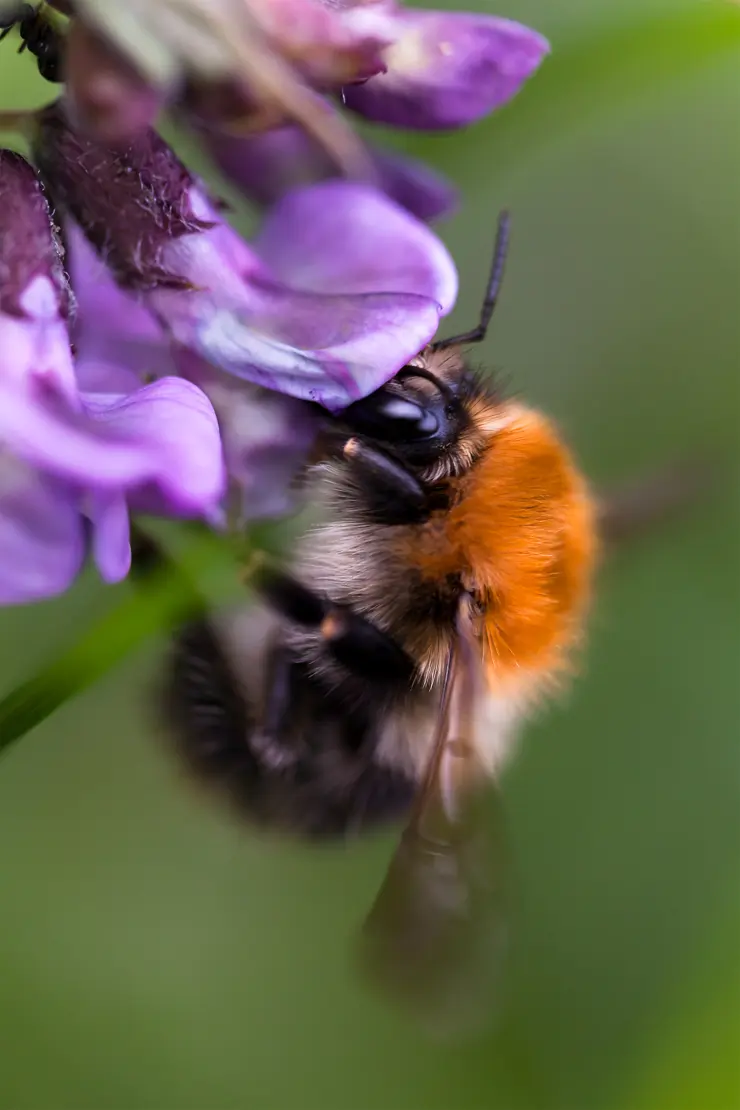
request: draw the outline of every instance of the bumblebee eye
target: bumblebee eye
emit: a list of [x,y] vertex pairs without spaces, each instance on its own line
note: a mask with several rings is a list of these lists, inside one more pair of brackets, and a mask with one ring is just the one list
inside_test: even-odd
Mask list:
[[421,404],[385,390],[381,389],[368,397],[348,407],[343,414],[343,421],[358,433],[389,442],[410,442],[432,438],[438,435],[440,429],[439,404]]
[[388,424],[398,428],[399,434],[405,438],[424,438],[436,435],[439,429],[439,421],[437,415],[432,409],[403,398],[391,395],[379,406],[379,412]]

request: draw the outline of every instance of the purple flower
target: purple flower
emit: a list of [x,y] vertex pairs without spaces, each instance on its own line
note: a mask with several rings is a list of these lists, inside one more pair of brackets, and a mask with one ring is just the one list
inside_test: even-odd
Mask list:
[[[227,503],[230,516],[243,522],[285,514],[292,506],[289,484],[303,463],[317,432],[317,418],[310,408],[299,401],[220,372],[195,355],[181,350],[174,355],[166,332],[141,301],[119,288],[76,224],[65,228],[70,256],[70,268],[79,307],[72,334],[77,352],[76,371],[82,389],[104,392],[133,392],[148,378],[179,373],[197,385],[209,397],[218,418],[229,485]],[[208,514],[212,522],[221,526],[225,520],[225,506]]]
[[124,151],[106,148],[74,133],[60,104],[40,112],[36,157],[57,198],[73,215],[121,285],[135,291],[166,330],[175,346],[202,358],[216,368],[269,389],[339,409],[375,390],[392,376],[429,341],[454,302],[458,286],[455,267],[445,247],[432,232],[374,189],[358,184],[331,181],[291,192],[275,206],[252,247],[222,222],[212,203],[164,141],[151,130]]
[[[280,62],[289,63],[316,87],[338,86],[353,79],[363,78],[383,70],[382,50],[389,40],[383,27],[348,18],[347,5],[321,0],[208,0],[180,0],[176,3],[160,4],[137,0],[127,0],[125,8],[116,0],[74,0],[75,16],[104,36],[154,85],[189,78],[211,80],[244,79],[255,97],[276,86],[263,83],[264,71],[280,74]],[[273,58],[273,65],[263,59],[266,53]]]
[[[362,80],[346,81],[340,90],[343,103],[351,110],[376,121],[400,127],[427,130],[460,128],[507,103],[537,68],[550,48],[546,40],[531,29],[509,20],[487,15],[406,10],[387,0],[367,3],[339,2],[346,26],[386,43],[383,53],[384,68]],[[340,172],[336,151],[295,122],[244,137],[212,125],[211,114],[191,113],[191,117],[219,168],[252,199],[266,206],[295,186],[334,177]],[[447,214],[455,205],[456,195],[447,182],[420,163],[366,146],[367,169],[384,192],[418,218],[430,221]]]
[[459,128],[485,116],[511,99],[538,67],[549,50],[548,42],[534,31],[518,23],[491,15],[396,9],[381,3],[354,8],[357,24],[393,39],[393,44],[385,52],[386,71],[360,84],[349,85],[342,91],[346,107],[371,119],[399,127],[424,130]]
[[[294,509],[294,479],[305,461],[319,429],[318,415],[301,401],[232,377],[212,368],[200,358],[185,354],[179,359],[181,372],[200,387],[208,396],[218,416],[225,462],[229,477],[228,514],[239,526],[249,521],[285,515]],[[226,517],[213,515],[213,523],[219,523]]]
[[71,328],[71,336],[76,352],[76,375],[80,389],[95,392],[129,393],[153,379],[180,374],[168,337],[163,328],[140,299],[120,287],[77,225],[68,219],[64,225],[65,240],[68,251],[68,268],[77,303],[77,310]]
[[165,95],[163,90],[148,83],[128,58],[111,46],[108,40],[80,20],[74,19],[65,38],[64,68],[66,83],[66,93],[79,123],[102,140],[108,142],[124,141],[153,123],[162,106]]
[[[286,125],[257,135],[242,137],[202,128],[201,133],[206,146],[222,173],[241,188],[249,198],[264,207],[268,207],[294,187],[336,177],[339,171],[335,163],[320,144],[297,125]],[[452,185],[421,162],[370,146],[368,154],[374,166],[377,182],[383,192],[420,220],[431,221],[449,214],[456,206],[457,194]]]
[[[252,131],[299,122],[341,162],[357,155],[337,118],[323,111],[311,91],[341,93],[348,107],[372,119],[403,127],[424,129],[457,128],[476,120],[508,101],[540,64],[549,47],[545,40],[527,27],[493,15],[405,9],[392,0],[277,0],[187,0],[165,6],[131,0],[124,6],[114,0],[77,0],[76,19],[86,21],[85,34],[104,34],[112,45],[105,66],[85,64],[89,51],[70,51],[70,82],[77,102],[80,92],[96,85],[90,70],[113,72],[109,84],[131,85],[136,103],[141,100],[136,81],[116,75],[117,50],[134,74],[169,93],[184,88],[189,105],[212,123],[248,122]],[[111,106],[110,115],[130,120],[118,134],[137,135],[141,111]],[[113,134],[109,126],[96,132],[98,139]]]
[[327,113],[313,90],[333,90],[383,71],[383,50],[389,41],[381,28],[365,27],[346,17],[342,3],[326,3],[321,0],[183,0],[165,4],[144,0],[75,0],[71,35],[65,66],[78,121],[99,140],[128,141],[143,132],[146,123],[151,123],[158,100],[179,95],[218,122],[235,121],[254,130],[293,119],[300,120],[343,161],[351,164],[358,153],[351,131],[334,112]]
[[0,157],[0,441],[0,603],[26,602],[62,592],[81,569],[89,544],[103,579],[115,581],[126,575],[129,566],[128,503],[140,495],[163,511],[186,515],[203,515],[219,500],[223,485],[223,467],[217,421],[210,402],[194,384],[169,377],[128,394],[79,392],[67,330],[71,299],[61,263],[62,254],[43,191],[32,167],[14,152],[2,151]]

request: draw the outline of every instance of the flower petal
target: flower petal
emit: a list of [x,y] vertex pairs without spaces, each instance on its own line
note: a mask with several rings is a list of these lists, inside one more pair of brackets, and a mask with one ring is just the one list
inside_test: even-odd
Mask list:
[[138,388],[148,376],[161,377],[176,373],[168,339],[161,326],[139,297],[125,292],[117,285],[113,276],[96,253],[77,224],[70,221],[64,228],[70,259],[70,271],[77,300],[77,312],[72,332],[76,350],[75,366],[79,388],[96,392],[126,393]]
[[[287,125],[254,135],[239,136],[203,127],[200,132],[206,146],[220,170],[255,202],[268,208],[288,192],[303,185],[337,177],[340,171],[316,140],[297,125]],[[455,206],[457,193],[448,181],[420,162],[379,148],[369,147],[368,152],[375,166],[379,185],[383,192],[412,214],[425,221],[431,221],[448,214]]]
[[340,87],[350,81],[365,78],[384,70],[383,49],[389,42],[380,25],[346,18],[344,6],[313,0],[274,0],[264,3],[252,1],[250,5],[254,18],[268,37],[274,50],[293,63],[312,85],[319,88]]
[[66,323],[57,313],[55,307],[49,302],[49,313],[45,314],[41,307],[51,289],[49,279],[43,275],[32,280],[22,299],[26,305],[35,304],[35,311],[22,315],[8,315],[0,312],[0,379],[3,385],[22,390],[32,384],[41,382],[65,398],[72,408],[76,405],[77,390],[73,360]]
[[112,444],[129,442],[136,444],[147,466],[147,472],[137,484],[153,483],[176,512],[189,511],[199,513],[209,508],[223,493],[225,478],[218,423],[212,405],[203,392],[190,382],[175,378],[164,378],[124,397],[114,398],[87,394],[84,398],[87,413]]
[[385,193],[410,213],[426,223],[452,215],[457,205],[458,192],[448,179],[421,161],[391,151],[374,148],[372,152],[379,177],[379,184]]
[[[136,288],[171,340],[225,371],[291,395],[340,408],[384,383],[436,333],[439,316],[451,310],[457,291],[457,271],[444,245],[430,230],[376,190],[363,185],[331,181],[292,192],[277,205],[253,250],[223,221],[171,150],[151,132],[121,155],[82,141],[71,129],[63,108],[51,107],[39,113],[37,156],[89,239],[104,255],[118,282]],[[83,166],[87,160],[102,168],[100,181]]]
[[379,388],[426,345],[438,330],[439,306],[429,298],[404,294],[331,295],[323,296],[262,285],[262,306],[254,305],[248,316],[225,309],[210,311],[176,337],[220,369],[268,388],[337,410]]
[[92,523],[92,551],[94,559],[103,580],[109,583],[115,583],[124,579],[130,570],[131,562],[130,529],[127,503],[123,494],[113,491],[95,491],[88,500],[88,514]]
[[441,314],[449,312],[455,301],[458,285],[455,265],[445,246],[433,232],[375,189],[356,183],[331,181],[291,192],[274,206],[254,244],[256,252],[277,278],[291,287],[315,293],[343,294],[354,293],[411,294],[436,300]]
[[[182,372],[198,384],[211,400],[219,420],[226,464],[232,488],[239,492],[241,521],[245,521],[286,514],[292,506],[290,487],[292,480],[305,461],[318,429],[318,415],[300,401],[218,372],[202,360],[186,354],[181,365]],[[233,509],[234,500],[231,494],[228,500]]]
[[0,407],[0,438],[11,451],[28,463],[84,489],[127,490],[152,481],[176,504],[195,512],[205,510],[220,497],[223,486],[223,468],[216,416],[209,401],[194,385],[174,379],[164,379],[125,397],[85,396],[85,412],[73,413],[55,396],[36,391],[4,390]]
[[62,593],[74,580],[82,565],[85,552],[85,538],[78,497],[74,491],[53,477],[43,474],[4,454],[0,461],[0,604],[7,605],[35,601]]
[[521,24],[502,18],[482,14],[403,10],[387,18],[398,25],[396,42],[386,53],[388,70],[359,85],[348,86],[343,90],[345,106],[373,120],[404,128],[421,129],[446,129],[462,127],[486,115],[510,100],[538,67],[549,50],[549,44],[541,35]]
[[[289,395],[339,409],[384,384],[436,334],[440,315],[450,310],[457,292],[457,275],[453,261],[438,236],[383,195],[364,185],[330,181],[291,192],[274,207],[253,251],[225,224],[172,242],[170,264],[190,276],[194,289],[156,288],[146,297],[175,342],[226,372]],[[208,215],[203,199],[191,194],[191,210],[199,220]]]

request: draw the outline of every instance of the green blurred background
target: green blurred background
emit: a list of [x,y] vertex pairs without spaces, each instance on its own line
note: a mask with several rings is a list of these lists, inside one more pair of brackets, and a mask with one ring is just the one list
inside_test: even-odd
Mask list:
[[[310,851],[251,840],[184,786],[158,747],[147,720],[146,702],[162,651],[153,644],[25,737],[0,763],[0,1107],[4,1110],[238,1110],[450,1110],[454,1107],[511,1110],[731,1110],[740,1105],[739,671],[738,386],[740,363],[740,49],[731,6],[637,0],[509,0],[500,13],[534,25],[552,39],[554,56],[521,97],[497,117],[457,136],[393,139],[455,177],[464,194],[460,213],[441,230],[459,264],[463,291],[451,326],[469,326],[477,311],[497,209],[510,206],[515,220],[505,290],[485,354],[528,399],[554,414],[595,482],[616,480],[697,448],[716,448],[728,460],[728,482],[697,511],[615,557],[602,573],[586,669],[568,701],[533,725],[504,785],[518,909],[504,1015],[496,1032],[458,1045],[433,1042],[359,986],[350,967],[350,938],[373,897],[394,841],[393,834],[346,849]],[[0,614],[3,689],[10,689],[124,592],[86,580],[64,600]],[[48,92],[9,41],[0,47],[0,103],[7,107],[36,104]]]

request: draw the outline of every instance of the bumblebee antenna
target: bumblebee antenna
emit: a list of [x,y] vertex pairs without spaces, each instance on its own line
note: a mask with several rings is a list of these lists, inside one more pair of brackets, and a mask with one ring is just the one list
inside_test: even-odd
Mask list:
[[433,344],[431,349],[438,351],[453,346],[473,344],[484,340],[500,293],[508,248],[509,239],[510,217],[507,211],[499,213],[493,257],[485,296],[481,309],[479,321],[476,327],[466,332]]

